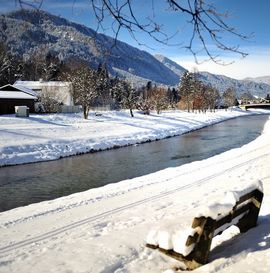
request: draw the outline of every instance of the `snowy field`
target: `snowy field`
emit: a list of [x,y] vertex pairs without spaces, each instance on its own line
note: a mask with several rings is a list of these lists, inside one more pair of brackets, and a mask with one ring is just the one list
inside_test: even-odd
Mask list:
[[239,110],[229,111],[220,110],[216,113],[196,114],[179,111],[172,111],[164,112],[160,115],[152,114],[149,116],[136,112],[134,118],[131,118],[127,112],[103,112],[101,116],[96,116],[92,113],[88,120],[84,120],[81,114],[32,115],[28,118],[19,118],[14,115],[0,116],[0,166],[59,159],[61,157],[122,146],[149,141],[182,134],[187,132],[193,130],[234,117],[242,115],[247,115],[257,111],[249,112]]
[[[268,120],[261,136],[252,142],[240,148],[234,149],[208,159],[170,168],[151,174],[64,197],[27,206],[0,213],[0,272],[23,272],[27,273],[58,272],[80,273],[85,272],[119,273],[130,272],[142,273],[171,272],[182,264],[158,252],[145,247],[145,241],[149,231],[160,227],[167,230],[173,227],[180,230],[190,227],[193,217],[214,202],[219,202],[229,191],[243,189],[259,181],[263,183],[265,194],[257,226],[244,234],[239,234],[237,228],[231,228],[221,235],[214,238],[209,263],[195,270],[194,272],[233,272],[254,273],[269,272],[270,264],[270,120]],[[20,119],[20,124],[14,125],[17,120],[13,117],[1,117],[1,146],[5,156],[1,158],[1,162],[7,164],[7,155],[18,163],[31,159],[35,160],[47,158],[41,156],[48,142],[52,145],[47,149],[57,147],[61,150],[61,142],[65,139],[65,144],[75,148],[72,144],[71,135],[82,150],[84,143],[92,147],[105,148],[114,145],[126,144],[143,140],[150,136],[154,139],[163,137],[167,134],[178,134],[187,130],[198,128],[245,112],[222,112],[212,114],[194,115],[181,112],[175,113],[164,113],[161,118],[156,116],[145,117],[137,114],[133,121],[124,113],[111,113],[85,121],[78,118],[78,122],[69,123],[72,119],[62,116],[54,117],[47,116],[41,123],[39,115],[33,120]],[[40,158],[33,155],[26,156],[27,150],[32,151],[39,146]],[[100,139],[99,146],[93,146],[98,137]],[[63,134],[62,126],[66,127],[67,133]],[[72,128],[78,128],[77,133],[72,133]],[[3,118],[8,125],[5,130]],[[32,129],[38,126],[37,133]],[[52,141],[57,134],[59,139]],[[22,139],[20,144],[18,134]],[[55,132],[54,137],[49,135]],[[106,137],[109,131],[110,137]]]

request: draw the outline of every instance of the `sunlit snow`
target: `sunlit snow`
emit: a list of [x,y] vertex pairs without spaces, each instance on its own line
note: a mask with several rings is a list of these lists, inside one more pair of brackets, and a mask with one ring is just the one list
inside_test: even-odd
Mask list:
[[[255,140],[248,144],[202,161],[197,161],[177,167],[165,169],[151,174],[64,197],[27,206],[0,213],[0,272],[104,272],[134,272],[138,273],[175,272],[175,268],[182,267],[181,263],[157,251],[145,247],[147,234],[163,225],[168,228],[187,229],[191,226],[192,220],[200,210],[226,197],[229,203],[231,199],[226,194],[237,189],[244,189],[260,180],[264,189],[264,196],[257,227],[241,235],[235,227],[214,238],[208,264],[197,269],[193,272],[244,272],[268,272],[270,267],[270,151],[270,120],[268,120],[261,135]],[[166,112],[160,116],[155,115],[145,116],[136,113],[133,120],[125,113],[105,113],[100,117],[91,116],[86,122],[79,117],[61,115],[33,116],[29,119],[17,119],[12,116],[0,117],[1,143],[1,164],[8,164],[50,159],[95,147],[104,148],[122,144],[130,144],[180,133],[244,113],[235,111],[202,114],[190,114],[182,112]],[[65,151],[64,145],[71,147]]]

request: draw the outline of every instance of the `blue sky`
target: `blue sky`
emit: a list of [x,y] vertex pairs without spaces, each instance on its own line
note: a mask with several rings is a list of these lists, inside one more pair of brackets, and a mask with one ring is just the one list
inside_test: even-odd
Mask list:
[[[231,15],[225,20],[228,24],[234,27],[241,33],[248,35],[253,33],[253,36],[247,41],[240,40],[233,37],[224,37],[227,43],[233,45],[240,45],[241,49],[249,54],[246,58],[242,59],[238,56],[233,55],[226,52],[219,52],[221,58],[225,61],[229,62],[233,60],[234,64],[227,66],[221,66],[209,61],[199,65],[195,64],[193,56],[190,53],[179,46],[165,46],[157,43],[147,36],[141,33],[137,33],[137,37],[139,41],[147,46],[139,46],[137,42],[125,31],[121,31],[119,36],[120,40],[144,50],[153,54],[158,53],[162,54],[170,58],[186,68],[191,69],[195,68],[201,71],[207,71],[218,74],[222,74],[239,79],[247,77],[252,77],[270,75],[270,13],[270,0],[213,0],[219,11],[228,11]],[[164,9],[164,0],[134,0],[135,6],[135,12],[142,21],[148,16],[160,22],[167,33],[172,34],[179,31],[172,43],[177,43],[189,40],[190,34],[189,32],[190,28],[183,16],[175,15],[171,12]],[[42,9],[46,10],[56,15],[59,15],[68,19],[88,26],[94,28],[96,27],[92,14],[88,0],[43,0],[43,4]],[[0,0],[1,12],[7,12],[18,8],[15,0]],[[109,35],[113,35],[108,18],[105,33]],[[154,3],[154,11],[149,8],[149,3]],[[203,53],[199,60],[207,59]],[[209,40],[208,48],[214,48]]]

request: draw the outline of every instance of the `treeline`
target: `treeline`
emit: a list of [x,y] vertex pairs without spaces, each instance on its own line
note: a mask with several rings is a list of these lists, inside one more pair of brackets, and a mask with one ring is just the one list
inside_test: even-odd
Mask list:
[[[82,105],[85,119],[87,118],[91,108],[95,106],[100,106],[109,105],[110,109],[129,109],[131,117],[133,114],[133,110],[137,109],[148,115],[153,109],[159,114],[162,110],[171,109],[180,109],[190,111],[206,112],[206,110],[213,110],[220,107],[226,108],[237,104],[237,99],[235,90],[230,88],[220,95],[218,90],[199,81],[196,73],[185,72],[180,81],[178,86],[169,88],[162,86],[158,86],[150,82],[139,88],[134,86],[126,80],[118,77],[110,77],[105,64],[101,64],[95,69],[90,68],[87,62],[80,60],[71,60],[61,61],[58,57],[53,55],[47,48],[42,47],[30,56],[23,56],[21,59],[8,53],[7,49],[3,43],[0,43],[0,86],[9,83],[13,83],[17,80],[37,80],[42,79],[46,81],[54,80],[59,81],[68,81],[73,83],[73,95],[75,104]],[[46,112],[54,112],[58,107],[59,101],[47,94],[42,94],[40,100]]]
[[48,51],[47,46],[41,47],[30,55],[25,54],[20,56],[11,54],[4,43],[0,41],[0,84],[1,86],[9,83],[13,83],[17,80],[29,80],[36,81],[42,78],[43,80],[47,81],[54,80],[58,80],[65,63],[56,56]]
[[222,108],[227,109],[228,107],[235,106],[239,105],[236,92],[234,88],[229,88],[223,92],[221,96],[219,90],[203,83],[198,79],[198,73],[196,72],[192,73],[187,71],[183,75],[180,81],[179,87],[179,91],[181,98],[179,105],[179,109],[186,109],[188,112],[193,111],[205,112],[208,110],[213,111],[218,108]]
[[175,88],[159,87],[148,82],[146,86],[139,87],[134,87],[131,83],[124,79],[117,77],[110,77],[105,65],[100,64],[96,70],[90,68],[86,62],[72,60],[64,66],[60,75],[60,79],[74,83],[73,84],[73,96],[76,104],[82,105],[85,119],[87,117],[91,108],[98,105],[102,106],[106,105],[115,110],[124,109],[129,109],[131,117],[134,117],[133,110],[136,109],[140,110],[145,114],[150,114],[150,110],[156,110],[158,114],[163,110],[175,108],[180,99],[178,92]]

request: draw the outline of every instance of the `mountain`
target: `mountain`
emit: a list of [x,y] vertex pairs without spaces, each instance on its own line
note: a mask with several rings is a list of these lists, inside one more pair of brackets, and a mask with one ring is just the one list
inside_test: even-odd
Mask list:
[[248,92],[259,97],[265,97],[267,93],[270,93],[270,85],[266,84],[267,83],[262,83],[249,80],[238,80],[228,77],[221,75],[217,75],[206,72],[199,72],[199,80],[206,84],[210,84],[211,86],[217,88],[222,94],[226,89],[230,88],[234,88],[236,91],[239,98],[243,93],[248,93]]
[[187,69],[184,68],[175,62],[164,56],[160,54],[155,54],[154,57],[163,64],[171,70],[177,75],[181,78],[185,71],[186,73]]
[[[96,68],[101,63],[105,62],[111,75],[118,75],[126,78],[138,86],[145,84],[149,81],[159,84],[174,86],[178,85],[180,79],[183,74],[187,70],[175,62],[164,56],[158,54],[154,56],[145,51],[140,50],[125,43],[120,41],[116,41],[112,38],[102,34],[97,33],[90,28],[53,15],[43,11],[31,10],[22,10],[6,14],[0,16],[0,41],[4,41],[13,55],[28,57],[34,52],[38,50],[47,51],[63,60],[71,58],[76,59],[81,59],[87,61],[91,67]],[[264,97],[270,92],[269,77],[253,79],[237,80],[225,76],[212,74],[207,72],[199,72],[199,79],[203,82],[216,88],[222,93],[229,87],[235,88],[239,97],[244,93],[249,92],[254,95]]]
[[263,77],[248,78],[244,79],[246,80],[253,81],[258,83],[262,83],[269,84],[270,86],[270,76],[261,76]]
[[61,17],[55,16],[43,11],[31,10],[21,10],[0,16],[0,29],[4,30],[0,32],[0,40],[5,41],[8,47],[13,54],[22,55],[26,56],[41,48],[48,51],[62,59],[74,58],[86,60],[92,67],[97,67],[99,63],[106,62],[108,66],[109,72],[113,75],[118,75],[127,77],[131,80],[138,81],[145,83],[150,80],[161,84],[170,85],[175,85],[179,83],[179,76],[147,52],[138,49],[120,41],[115,42],[113,38],[97,33],[92,29],[82,25],[71,22]]
[[[265,97],[270,91],[270,77],[263,77],[252,80],[252,78],[243,80],[239,80],[235,79],[222,75],[218,75],[207,72],[198,72],[198,80],[202,81],[205,85],[210,85],[215,88],[218,89],[221,94],[228,88],[234,88],[239,98],[244,93],[250,93],[259,97]],[[156,58],[181,78],[183,74],[187,70],[175,62],[161,55],[155,55]],[[269,80],[269,84],[267,84],[267,80]]]

